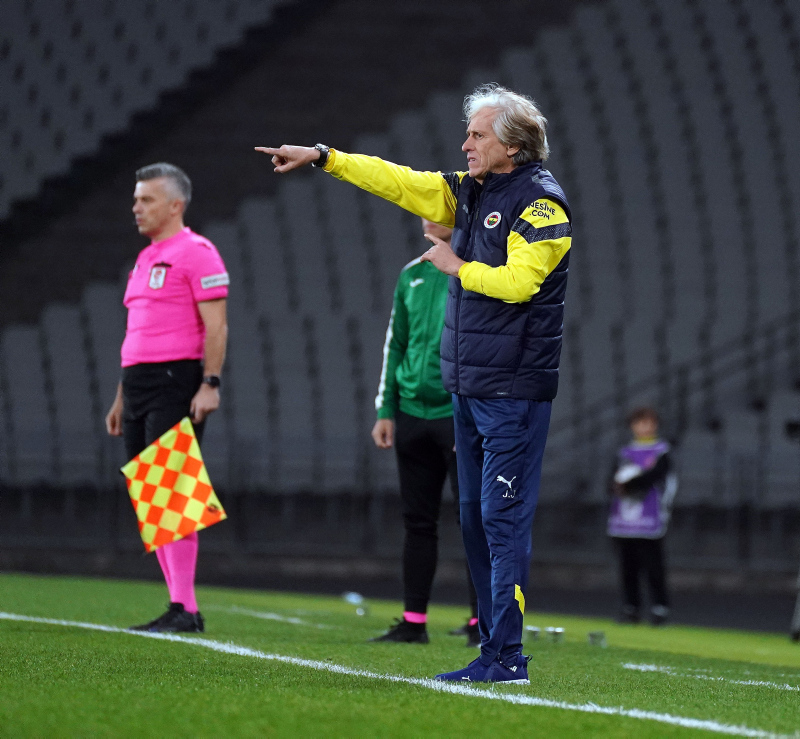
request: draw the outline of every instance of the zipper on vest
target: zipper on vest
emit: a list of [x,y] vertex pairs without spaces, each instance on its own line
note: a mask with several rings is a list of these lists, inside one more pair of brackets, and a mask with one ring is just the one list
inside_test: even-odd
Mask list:
[[[455,337],[455,363],[456,393],[460,395],[460,351],[459,332],[460,310],[464,289],[459,280],[459,290],[456,308],[455,325],[454,329]],[[469,231],[468,252],[465,253],[465,261],[469,261],[474,251],[474,236],[473,227],[477,217],[480,213],[480,208],[485,186],[482,185],[480,194],[476,200],[475,206],[472,213],[468,214],[469,220]]]
[[454,331],[455,351],[455,368],[456,390],[456,394],[460,394],[460,373],[459,350],[459,322],[461,301],[463,293],[463,288],[460,284],[460,279],[459,282],[459,290],[456,310]]

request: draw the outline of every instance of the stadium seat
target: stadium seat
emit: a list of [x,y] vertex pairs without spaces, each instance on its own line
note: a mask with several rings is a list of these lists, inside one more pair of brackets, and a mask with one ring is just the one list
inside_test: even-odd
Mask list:
[[248,296],[253,303],[259,317],[276,317],[291,312],[294,301],[299,300],[299,287],[295,256],[283,246],[282,237],[285,226],[285,214],[272,199],[253,200],[244,203],[240,212],[241,231],[239,239],[243,255],[247,254],[250,281],[244,287],[253,294]]
[[2,352],[3,370],[8,391],[8,402],[11,423],[14,431],[12,466],[16,473],[14,482],[18,484],[51,483],[56,479],[55,431],[52,409],[52,393],[48,391],[48,379],[45,372],[45,359],[42,349],[42,337],[39,327],[10,327],[2,335]]
[[[88,339],[96,375],[98,396],[96,401],[104,418],[114,399],[121,378],[120,359],[120,351],[125,332],[125,313],[122,303],[124,285],[95,283],[88,286],[84,293],[82,306],[88,331]],[[119,468],[126,461],[122,440],[113,439],[103,433],[99,444],[102,461],[102,468],[99,479],[103,483],[116,482],[119,478]]]
[[85,348],[86,343],[79,308],[56,304],[51,304],[45,312],[42,320],[47,358],[52,382],[58,455],[57,482],[67,486],[82,483],[96,483],[101,466],[101,458],[99,453],[98,436],[101,432],[99,415],[104,412],[92,387],[91,381],[93,374]]
[[4,392],[4,383],[0,382],[0,480],[12,480],[11,463],[11,451],[10,446],[12,439],[9,433],[9,420],[7,416],[7,399]]

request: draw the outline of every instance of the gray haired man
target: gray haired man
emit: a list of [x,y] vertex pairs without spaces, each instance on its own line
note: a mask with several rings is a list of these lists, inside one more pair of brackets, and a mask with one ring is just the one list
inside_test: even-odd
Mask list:
[[429,220],[454,228],[451,245],[428,233],[432,246],[422,257],[451,278],[440,354],[444,386],[453,396],[463,539],[473,580],[478,594],[481,656],[465,668],[436,676],[442,681],[527,683],[527,659],[521,655],[522,618],[531,551],[531,527],[536,505],[551,408],[557,389],[564,306],[572,228],[569,205],[562,189],[542,164],[549,154],[545,119],[532,100],[495,84],[482,86],[466,98],[467,139],[462,146],[467,158],[467,172],[418,172],[375,158],[334,151],[323,145],[257,149],[271,155],[276,172],[284,173],[310,163]]

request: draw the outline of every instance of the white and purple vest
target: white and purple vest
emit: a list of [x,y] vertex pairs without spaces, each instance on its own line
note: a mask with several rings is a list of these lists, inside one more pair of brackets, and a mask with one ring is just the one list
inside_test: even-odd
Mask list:
[[[649,489],[638,495],[613,495],[607,530],[608,536],[617,537],[656,539],[664,536],[669,522],[672,501],[677,487],[677,481],[674,475],[668,474],[652,484]],[[670,446],[666,441],[656,440],[652,442],[634,442],[620,449],[614,479],[618,484],[624,484],[653,468],[662,456],[670,452]]]

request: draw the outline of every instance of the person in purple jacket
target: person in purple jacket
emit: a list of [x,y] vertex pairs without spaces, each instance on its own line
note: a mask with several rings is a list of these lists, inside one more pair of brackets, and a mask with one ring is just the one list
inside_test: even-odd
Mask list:
[[672,472],[669,443],[658,438],[659,416],[651,406],[634,409],[628,418],[633,438],[631,442],[619,450],[610,486],[611,502],[607,531],[614,543],[618,554],[624,602],[619,621],[625,623],[639,623],[641,606],[640,577],[645,574],[650,594],[650,620],[653,625],[660,625],[666,622],[669,612],[669,603],[662,541],[668,526],[672,503],[677,487],[677,478]]

